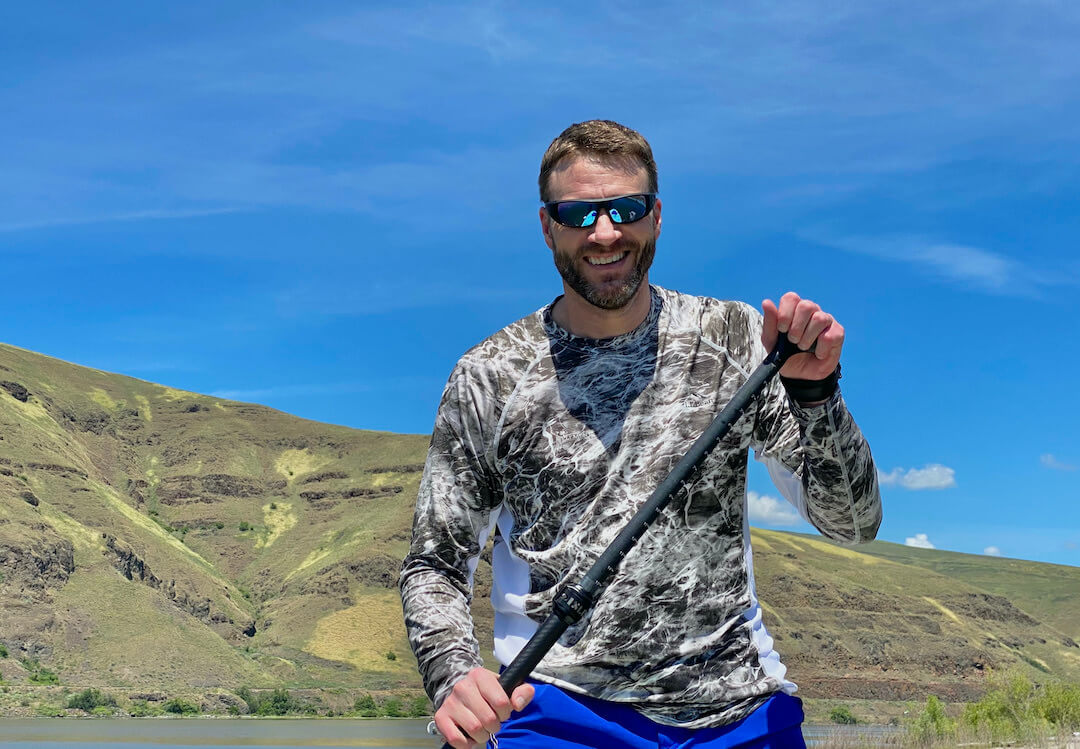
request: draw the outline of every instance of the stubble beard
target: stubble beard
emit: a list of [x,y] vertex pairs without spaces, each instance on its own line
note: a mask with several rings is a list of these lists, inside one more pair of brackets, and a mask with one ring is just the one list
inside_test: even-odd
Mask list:
[[584,257],[578,260],[573,254],[561,250],[556,246],[554,253],[555,264],[561,276],[568,286],[593,306],[607,310],[617,310],[627,306],[634,297],[652,264],[655,253],[655,237],[651,237],[636,248],[621,244],[611,248],[605,248],[605,252],[618,251],[636,251],[637,261],[627,277],[617,284],[609,284],[599,287],[590,282],[579,269],[577,263],[585,263]]

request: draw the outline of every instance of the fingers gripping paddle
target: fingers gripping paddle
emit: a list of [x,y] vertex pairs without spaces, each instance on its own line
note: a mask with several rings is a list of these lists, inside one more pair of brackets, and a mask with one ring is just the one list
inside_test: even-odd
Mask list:
[[[549,651],[569,626],[577,622],[591,609],[603,586],[616,572],[622,560],[656,519],[672,498],[753,401],[792,355],[808,352],[800,349],[781,333],[777,345],[737,391],[730,401],[635,514],[616,538],[599,557],[579,583],[566,586],[554,600],[552,612],[500,676],[499,681],[508,696],[520,685]],[[451,749],[449,744],[444,744],[442,749]],[[432,722],[428,732],[434,732]]]

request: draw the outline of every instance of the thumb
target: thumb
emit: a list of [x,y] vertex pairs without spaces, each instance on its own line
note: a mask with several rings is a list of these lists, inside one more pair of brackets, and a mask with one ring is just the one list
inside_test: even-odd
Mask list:
[[534,696],[535,692],[533,685],[525,683],[520,685],[513,691],[511,701],[515,711],[521,710],[531,701]]
[[772,351],[779,337],[778,326],[778,309],[771,299],[766,299],[762,301],[763,320],[761,340],[766,352]]

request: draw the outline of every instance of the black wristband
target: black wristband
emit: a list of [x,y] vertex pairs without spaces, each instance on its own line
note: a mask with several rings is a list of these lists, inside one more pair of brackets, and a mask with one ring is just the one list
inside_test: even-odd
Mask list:
[[838,382],[841,377],[841,368],[839,363],[835,370],[826,378],[819,380],[809,380],[788,378],[781,375],[780,379],[789,396],[794,400],[800,403],[810,403],[828,400],[835,392],[838,386]]

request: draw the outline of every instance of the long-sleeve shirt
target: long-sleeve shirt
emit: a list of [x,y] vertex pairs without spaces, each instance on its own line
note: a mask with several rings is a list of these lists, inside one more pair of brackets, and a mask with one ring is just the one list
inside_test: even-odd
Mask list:
[[[630,333],[603,340],[575,337],[552,321],[551,304],[501,330],[466,353],[452,372],[442,398],[416,506],[412,543],[400,579],[407,631],[428,693],[438,707],[457,681],[482,664],[469,610],[473,572],[488,536],[494,532],[492,600],[495,612],[495,656],[506,666],[550,613],[553,599],[564,586],[578,581],[762,360],[761,315],[747,304],[686,295],[652,286],[649,317]],[[838,391],[824,404],[802,408],[774,378],[626,557],[590,612],[565,632],[531,677],[577,693],[627,704],[656,722],[687,727],[718,726],[743,718],[776,691],[795,691],[764,627],[754,588],[746,493],[747,453],[752,448],[784,495],[823,535],[848,545],[873,539],[881,520],[880,494],[869,448]]]

